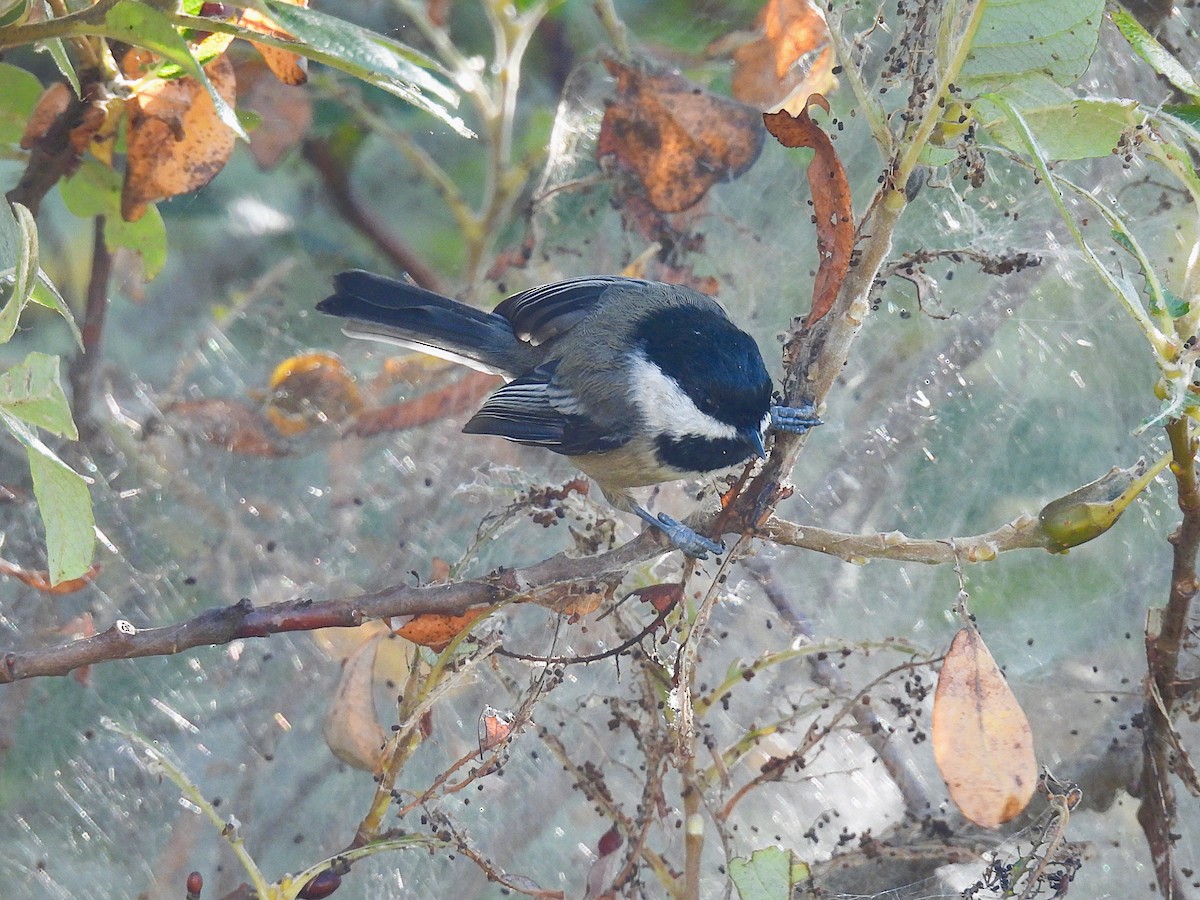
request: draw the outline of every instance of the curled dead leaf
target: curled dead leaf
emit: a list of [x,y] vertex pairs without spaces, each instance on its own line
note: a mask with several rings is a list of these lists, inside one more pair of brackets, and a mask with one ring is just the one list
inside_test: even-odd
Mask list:
[[810,327],[830,311],[848,271],[855,243],[853,213],[849,184],[844,169],[829,137],[809,116],[808,107],[815,104],[829,112],[828,102],[820,94],[811,96],[799,116],[794,116],[787,111],[765,114],[763,118],[767,128],[784,147],[814,149],[814,157],[808,168],[808,176],[814,207],[814,222],[817,232],[817,246],[820,259],[818,273],[814,283],[812,308],[804,324]]
[[426,646],[437,652],[444,650],[460,633],[468,628],[478,619],[487,612],[489,608],[478,608],[459,616],[432,614],[424,614],[415,616],[402,626],[395,630],[396,634],[414,643]]
[[282,435],[292,437],[319,426],[336,425],[356,415],[364,406],[354,378],[341,360],[331,353],[313,352],[292,357],[279,364],[271,375],[266,410],[267,418]]
[[811,0],[769,0],[760,12],[757,23],[756,37],[733,50],[734,68],[731,88],[734,98],[764,111],[787,110],[795,114],[802,113],[809,94],[826,92],[833,87],[832,68],[835,60],[824,15]]
[[487,705],[481,713],[478,726],[479,744],[481,754],[507,741],[511,734],[515,720],[515,714],[508,710],[503,710]]
[[366,437],[385,432],[410,429],[459,414],[470,409],[474,409],[486,394],[495,389],[499,381],[497,376],[472,371],[452,384],[416,397],[376,409],[366,410],[358,416],[351,431],[357,436]]
[[663,583],[646,586],[631,592],[631,595],[635,595],[644,601],[650,603],[657,612],[666,613],[683,599],[683,585],[679,583]]
[[749,169],[761,152],[764,136],[755,111],[742,103],[710,93],[675,73],[645,71],[609,59],[604,63],[617,82],[617,97],[605,109],[596,150],[598,161],[613,160],[620,169],[632,173],[641,184],[647,200],[661,213],[678,213],[698,203],[714,184],[734,179]]
[[935,696],[932,721],[932,741],[935,759],[955,803],[966,818],[980,826],[993,828],[1015,817],[1027,806],[1038,784],[1038,772],[1029,722],[978,631],[971,626],[958,631],[942,665]]
[[[203,86],[190,76],[174,79],[153,79],[143,85],[127,103],[127,166],[122,198],[122,215],[128,222],[140,219],[148,203],[196,190],[206,184],[225,166],[233,151],[236,136],[219,118],[211,98]],[[205,70],[217,93],[231,105],[235,102],[236,88],[233,65],[223,54],[207,64]]]
[[[294,86],[307,82],[307,60],[297,54],[272,46],[250,41],[277,79],[284,84]],[[238,23],[248,29],[265,35],[289,40],[293,39],[291,34],[283,30],[271,19],[259,11],[248,7],[242,13]],[[307,8],[309,0],[288,0],[292,5]]]
[[52,582],[48,571],[28,569],[0,558],[0,576],[14,577],[23,583],[43,593],[58,595],[76,592],[92,582],[101,569],[100,564],[94,564],[81,576],[56,583]]
[[374,772],[381,766],[387,736],[379,722],[374,700],[374,660],[383,635],[377,635],[357,648],[345,661],[337,688],[332,696],[323,724],[323,732],[327,745],[337,758],[358,769]]

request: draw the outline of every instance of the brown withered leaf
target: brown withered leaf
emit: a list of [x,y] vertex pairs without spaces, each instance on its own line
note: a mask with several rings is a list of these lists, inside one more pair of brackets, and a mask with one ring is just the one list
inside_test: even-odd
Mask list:
[[460,616],[429,614],[416,615],[405,624],[395,630],[396,634],[414,643],[426,646],[437,652],[445,649],[451,641],[488,611],[487,607],[471,610]]
[[[127,166],[122,199],[122,215],[128,222],[140,219],[148,203],[196,190],[209,182],[225,165],[233,151],[236,136],[219,118],[208,92],[194,78],[184,77],[171,80],[153,79],[128,101]],[[208,62],[205,71],[216,90],[231,106],[235,103],[236,87],[233,66],[225,55]]]
[[699,202],[714,184],[734,179],[745,172],[760,155],[764,139],[756,111],[736,101],[714,95],[675,73],[646,71],[611,60],[604,61],[607,68],[617,81],[617,97],[606,108],[601,124],[597,148],[597,160],[613,159],[620,168],[635,175],[654,209],[664,213],[682,212]]
[[949,789],[950,796],[966,818],[980,826],[994,828],[1018,815],[1027,805],[1037,785],[1038,772],[1029,722],[979,633],[971,626],[958,631],[943,662],[935,695],[932,722],[932,742],[936,763]]
[[381,764],[387,737],[379,721],[374,699],[374,660],[383,635],[377,635],[359,646],[345,661],[336,691],[332,697],[323,722],[323,732],[327,745],[336,757],[349,765],[362,770],[376,772]]
[[851,195],[847,177],[829,137],[809,116],[808,107],[814,104],[829,112],[828,102],[821,95],[812,95],[798,117],[784,111],[763,115],[767,128],[783,146],[793,148],[807,147],[814,150],[814,157],[808,168],[808,176],[814,207],[814,222],[817,232],[817,245],[820,261],[813,291],[813,304],[805,324],[810,327],[830,311],[848,271],[855,242]]
[[249,456],[274,458],[286,456],[290,451],[268,433],[268,423],[259,410],[243,404],[222,399],[204,399],[195,401],[185,401],[173,404],[166,410],[171,426],[181,433],[197,436],[208,442],[233,452]]
[[14,577],[25,584],[41,592],[55,595],[72,593],[81,589],[93,581],[101,568],[99,564],[94,564],[81,576],[56,583],[52,583],[48,571],[27,569],[14,563],[0,559],[0,576]]
[[38,100],[27,122],[19,144],[22,149],[29,150],[44,136],[58,117],[67,111],[73,96],[72,89],[64,82],[55,82],[44,90]]
[[643,587],[630,592],[632,596],[637,596],[644,601],[650,603],[658,613],[667,613],[683,599],[684,593],[683,585],[679,583],[660,583]]
[[734,98],[765,111],[784,109],[797,114],[803,110],[808,95],[830,90],[833,85],[832,69],[834,57],[824,16],[811,0],[769,0],[760,12],[756,27],[756,38],[733,50],[734,68],[731,87]]
[[416,427],[446,418],[476,407],[483,397],[499,384],[498,377],[471,371],[453,384],[429,392],[417,397],[375,409],[364,410],[357,418],[351,430],[357,436],[366,437],[385,432],[404,430]]
[[251,110],[260,116],[260,124],[249,135],[249,149],[259,167],[265,170],[273,169],[292,150],[298,145],[307,133],[312,121],[312,102],[308,91],[304,88],[283,83],[271,75],[265,64],[258,60],[249,60],[236,65],[238,92],[238,108]]
[[313,352],[292,357],[277,365],[270,379],[266,411],[267,418],[281,435],[292,437],[314,428],[338,424],[355,415],[363,409],[363,401],[354,379],[338,356],[329,353]]
[[[301,85],[307,81],[307,60],[297,54],[274,47],[250,41],[279,81],[287,85]],[[288,40],[293,40],[292,35],[282,29],[271,19],[255,9],[248,8],[243,11],[238,23],[243,27],[261,34]],[[308,8],[308,0],[287,0],[292,5]]]
[[511,711],[499,709],[488,705],[481,712],[478,725],[479,745],[481,754],[507,741],[511,735],[515,720],[515,716]]

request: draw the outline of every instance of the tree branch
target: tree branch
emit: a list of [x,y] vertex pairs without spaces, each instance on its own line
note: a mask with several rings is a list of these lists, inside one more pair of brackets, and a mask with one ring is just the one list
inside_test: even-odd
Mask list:
[[849,562],[871,559],[883,559],[930,564],[953,564],[957,560],[969,562],[991,561],[998,553],[1020,549],[1037,549],[1052,550],[1052,543],[1034,516],[1023,515],[992,531],[979,535],[933,539],[912,538],[898,531],[863,534],[849,534],[772,518],[760,530],[759,535],[777,543],[812,550],[834,556]]
[[1179,528],[1168,538],[1173,547],[1172,577],[1166,609],[1150,609],[1145,637],[1148,669],[1144,707],[1143,766],[1138,789],[1141,801],[1136,815],[1148,842],[1160,893],[1168,900],[1185,897],[1187,892],[1173,861],[1177,808],[1172,778],[1174,751],[1172,712],[1179,696],[1178,667],[1181,648],[1187,633],[1192,601],[1200,588],[1196,568],[1197,553],[1200,549],[1200,491],[1195,464],[1196,442],[1190,432],[1190,419],[1184,418],[1170,421],[1165,428],[1171,443],[1173,462],[1171,468],[1177,480],[1178,504],[1183,515]]
[[405,272],[419,285],[432,291],[445,292],[441,280],[435,271],[419,257],[407,243],[389,231],[363,208],[354,197],[346,170],[330,149],[326,140],[311,137],[303,142],[302,155],[319,173],[335,209],[348,223],[367,237],[400,270]]

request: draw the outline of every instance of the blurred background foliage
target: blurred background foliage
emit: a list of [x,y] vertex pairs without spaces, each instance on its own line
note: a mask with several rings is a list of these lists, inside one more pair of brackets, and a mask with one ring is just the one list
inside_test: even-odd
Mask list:
[[[448,66],[469,140],[444,121],[329,66],[313,65],[303,88],[270,83],[255,52],[235,44],[239,112],[250,133],[207,187],[158,204],[169,249],[159,275],[146,283],[138,254],[115,248],[106,321],[74,408],[86,441],[59,450],[89,481],[98,530],[97,577],[77,593],[51,594],[8,578],[0,587],[0,620],[10,648],[52,645],[123,619],[150,628],[249,597],[257,607],[296,596],[322,598],[535,562],[563,550],[630,538],[633,524],[574,494],[551,520],[520,504],[531,489],[572,479],[568,463],[498,441],[461,437],[461,409],[360,438],[314,422],[333,404],[347,411],[397,406],[453,384],[460,372],[347,341],[312,309],[340,269],[399,272],[488,306],[508,292],[561,277],[641,267],[647,277],[707,284],[769,352],[794,316],[807,312],[817,260],[802,154],[767,141],[755,164],[672,223],[678,243],[654,246],[594,157],[600,121],[615,88],[599,54],[621,42],[723,95],[731,86],[729,56],[713,44],[754,27],[760,2],[621,2],[622,29],[583,3],[393,2],[321,3],[321,10],[422,50]],[[934,169],[896,232],[892,257],[945,250],[912,279],[891,270],[804,455],[782,517],[831,529],[946,538],[988,531],[1118,466],[1165,453],[1161,429],[1136,430],[1158,412],[1156,364],[1137,328],[1080,254],[1046,194],[1019,163],[993,148],[978,187],[953,166]],[[223,815],[236,817],[249,852],[271,880],[317,863],[348,845],[372,801],[372,776],[331,753],[329,733],[365,729],[362,694],[373,691],[385,730],[395,721],[396,695],[438,657],[397,638],[379,644],[374,686],[346,685],[341,667],[366,635],[322,632],[249,640],[175,656],[110,662],[72,678],[25,681],[0,687],[0,882],[13,897],[182,897],[187,871],[205,873],[205,897],[224,897],[246,878],[222,838],[126,737],[102,727],[113,719],[166,751]],[[541,697],[498,772],[385,825],[444,841],[433,851],[390,851],[356,863],[339,897],[476,897],[499,893],[464,847],[543,888],[579,898],[637,840],[659,855],[661,873],[643,856],[621,895],[663,897],[684,856],[683,781],[667,760],[671,734],[662,720],[678,633],[668,631],[622,662],[543,667],[475,657],[446,682],[396,787],[406,804],[479,743],[480,712]],[[1084,789],[1067,837],[1083,843],[1072,897],[1149,897],[1155,873],[1135,818],[1147,610],[1166,601],[1175,492],[1161,479],[1103,537],[1061,556],[1022,550],[965,571],[972,610],[1031,720],[1040,762]],[[895,664],[942,654],[955,630],[951,568],[878,561],[865,565],[766,544],[725,580],[697,680],[701,696],[734,676],[699,724],[702,745],[722,749],[779,719],[728,772],[701,753],[710,813],[766,764],[793,751],[811,723]],[[933,671],[915,667],[856,701],[877,718],[848,717],[784,780],[763,784],[736,805],[722,840],[710,829],[702,862],[703,896],[728,896],[727,859],[779,844],[812,864],[841,858],[822,872],[824,896],[951,897],[983,878],[987,850],[1013,862],[1040,841],[1044,803],[995,834],[956,819],[925,742]],[[1184,191],[1134,152],[1058,165],[1123,215],[1167,283],[1181,284],[1198,228]],[[568,620],[544,609],[508,607],[475,630],[529,655],[587,655],[612,647],[654,618],[650,607],[629,600],[613,615]],[[42,267],[83,320],[96,236],[53,189],[37,211]],[[1169,93],[1108,22],[1076,93],[1159,104]],[[44,569],[43,537],[20,448],[0,443],[4,558]],[[844,80],[829,86],[834,136],[860,212],[880,179],[880,154]],[[905,94],[904,74],[881,74],[898,25],[889,10],[849,4],[842,13],[862,52],[867,89]],[[0,361],[12,365],[33,350],[73,356],[72,333],[52,312],[31,307]],[[1197,59],[1195,8],[1180,4],[1162,36],[1180,59]],[[1181,793],[1177,866],[1200,868],[1196,801]],[[61,78],[50,56],[22,46],[3,56],[47,84]],[[1041,261],[987,275],[964,251]],[[662,509],[688,509],[695,485],[665,485],[655,493]],[[826,650],[765,665],[743,678],[739,666],[812,643]],[[631,572],[633,585],[676,578],[678,559]],[[20,179],[28,156],[11,146],[0,165],[6,190]],[[1104,261],[1139,278],[1111,240]],[[625,845],[616,855],[601,839],[617,821]],[[1195,723],[1178,720],[1186,746]]]

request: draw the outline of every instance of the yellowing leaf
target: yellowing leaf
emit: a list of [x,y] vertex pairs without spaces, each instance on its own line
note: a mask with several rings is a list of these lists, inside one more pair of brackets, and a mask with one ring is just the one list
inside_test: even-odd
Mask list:
[[994,828],[1016,816],[1026,807],[1037,785],[1037,768],[1029,722],[977,630],[971,627],[958,631],[942,665],[935,697],[932,724],[932,738],[935,760],[955,803],[966,818],[981,826]]
[[387,737],[379,721],[374,702],[374,662],[382,635],[377,635],[364,643],[346,659],[340,680],[325,717],[322,730],[328,746],[335,756],[353,767],[372,772],[376,771],[381,763]]

